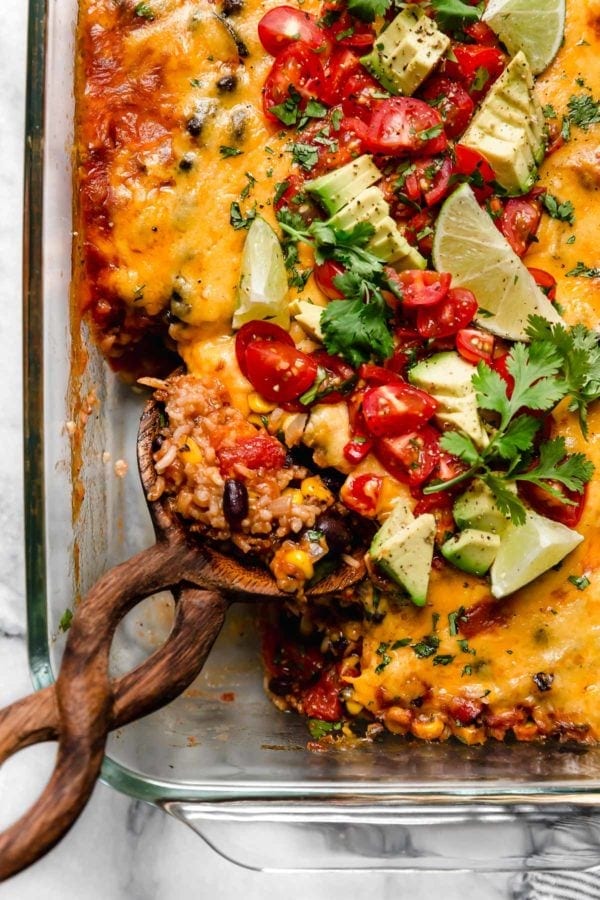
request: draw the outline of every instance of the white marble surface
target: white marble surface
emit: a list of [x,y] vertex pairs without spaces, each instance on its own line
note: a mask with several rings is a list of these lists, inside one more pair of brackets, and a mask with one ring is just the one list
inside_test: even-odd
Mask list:
[[[368,895],[383,898],[406,896],[419,900],[443,893],[447,900],[464,896],[487,900],[515,895],[516,877],[503,874],[387,874],[371,872],[355,875],[338,873],[289,875],[249,872],[222,859],[188,828],[158,810],[119,794],[100,783],[80,820],[61,845],[27,871],[0,887],[0,900],[72,900],[174,900],[181,897],[235,898],[242,890],[247,898],[327,898],[331,900]],[[3,4],[0,32],[0,159],[0,293],[4,313],[0,317],[0,354],[4,376],[0,381],[0,437],[4,450],[4,464],[0,473],[0,630],[0,702],[2,706],[31,690],[26,659],[25,624],[21,435],[21,290],[20,261],[26,17],[26,2],[19,0]],[[25,808],[47,776],[53,760],[51,745],[28,750],[0,769],[0,827]]]

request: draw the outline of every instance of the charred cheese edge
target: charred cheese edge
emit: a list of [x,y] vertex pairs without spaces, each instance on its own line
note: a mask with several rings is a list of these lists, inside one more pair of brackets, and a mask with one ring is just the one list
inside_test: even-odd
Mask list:
[[[230,331],[245,231],[230,227],[230,204],[238,201],[243,215],[254,207],[273,223],[272,197],[276,183],[284,181],[290,170],[289,135],[268,124],[262,115],[261,88],[272,61],[258,44],[256,23],[280,0],[245,0],[243,10],[230,19],[249,52],[242,58],[228,30],[215,16],[216,7],[204,0],[152,0],[153,20],[136,17],[134,0],[80,0],[76,152],[79,193],[76,289],[80,310],[88,312],[103,350],[117,359],[137,351],[146,367],[152,363],[151,353],[169,334],[192,374],[219,373],[243,412],[250,387],[237,368]],[[433,571],[427,607],[390,609],[381,624],[364,623],[361,674],[353,679],[355,709],[365,707],[395,732],[407,731],[405,711],[419,697],[417,736],[433,739],[454,734],[472,744],[491,735],[502,739],[510,727],[521,740],[554,733],[588,742],[600,738],[600,572],[600,487],[597,478],[590,486],[584,518],[579,527],[586,539],[558,570],[550,571],[505,601],[493,603],[487,582],[446,565]],[[581,261],[598,265],[597,219],[600,208],[599,125],[586,132],[573,127],[571,140],[544,162],[539,181],[552,193],[575,204],[575,226],[545,217],[526,264],[549,270],[556,278],[566,320],[597,327],[600,313],[600,280],[566,276]],[[600,38],[600,10],[596,2],[570,0],[564,46],[536,87],[541,103],[554,105],[560,120],[571,95],[584,92],[575,79],[583,79],[595,98],[600,97],[597,55]],[[600,470],[600,409],[590,415],[590,441],[584,442],[572,416],[561,408],[554,418],[571,451],[584,450]],[[462,726],[456,701],[485,705],[491,716],[487,729]],[[451,634],[448,616],[461,608],[478,610],[469,636]],[[434,632],[437,642],[435,654],[420,657],[413,647]],[[591,584],[581,591],[567,578],[584,575]],[[390,661],[382,668],[380,646],[388,646]],[[242,152],[224,157],[220,147],[231,147]],[[311,281],[302,296],[319,296]],[[316,0],[307,0],[302,10],[317,11]],[[169,320],[173,302],[180,321]]]

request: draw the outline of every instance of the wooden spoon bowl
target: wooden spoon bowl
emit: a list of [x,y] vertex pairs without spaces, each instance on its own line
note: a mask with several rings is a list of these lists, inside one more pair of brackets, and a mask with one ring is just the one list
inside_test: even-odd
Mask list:
[[[191,534],[175,512],[168,496],[148,502],[157,543],[101,576],[79,605],[71,622],[57,683],[0,711],[0,764],[17,751],[36,742],[58,740],[58,750],[54,772],[40,797],[22,817],[0,835],[0,880],[10,877],[40,857],[62,838],[84,808],[99,774],[108,732],[164,706],[186,688],[198,675],[221,628],[229,603],[287,599],[265,567],[246,565]],[[165,589],[172,591],[177,605],[174,626],[165,644],[134,671],[114,682],[108,672],[109,652],[115,630],[124,615],[145,598]],[[145,495],[149,494],[156,480],[151,444],[161,428],[158,402],[150,399],[143,410],[138,435],[138,464]],[[344,562],[306,593],[310,596],[336,593],[354,585],[365,576],[364,563],[357,558],[355,567]]]

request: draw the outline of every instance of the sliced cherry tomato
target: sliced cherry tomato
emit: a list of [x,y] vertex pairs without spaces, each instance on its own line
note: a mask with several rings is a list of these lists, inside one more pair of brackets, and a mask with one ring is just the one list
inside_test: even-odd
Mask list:
[[365,363],[360,366],[358,372],[360,378],[368,382],[370,386],[377,385],[400,384],[405,384],[405,380],[398,374],[390,369],[375,365],[376,364]]
[[456,334],[456,348],[462,357],[469,362],[476,364],[482,360],[490,365],[492,361],[495,340],[493,336],[476,328],[462,329]]
[[443,152],[448,145],[440,113],[421,100],[408,97],[394,97],[381,102],[372,114],[369,124],[366,148],[374,152],[388,155],[403,156],[410,154],[430,156]]
[[343,299],[344,295],[334,284],[334,279],[339,276],[344,274],[345,269],[342,264],[332,260],[328,260],[315,266],[314,275],[317,285],[322,292],[330,300]]
[[343,449],[343,453],[346,460],[353,465],[358,465],[371,452],[373,445],[373,440],[366,437],[357,436],[348,441]]
[[303,711],[305,716],[329,722],[338,721],[342,716],[343,711],[339,697],[339,692],[342,686],[336,668],[332,667],[322,673],[317,683],[304,690],[302,696]]
[[339,130],[332,132],[333,139],[321,137],[319,133],[323,131],[323,120],[319,120],[318,125],[314,127],[314,141],[310,140],[312,133],[308,127],[304,133],[318,152],[318,161],[311,171],[311,176],[314,177],[339,168],[354,159],[363,152],[363,143],[367,133],[367,128],[363,122],[355,118],[342,119]]
[[429,338],[441,338],[453,335],[471,323],[477,312],[478,306],[477,300],[470,290],[459,288],[449,290],[446,298],[437,306],[419,309],[417,316],[417,330],[422,337]]
[[346,96],[346,87],[348,80],[353,74],[365,71],[360,62],[359,56],[350,49],[341,47],[334,47],[333,51],[325,65],[325,79],[320,97],[327,105],[335,105],[341,103]]
[[340,499],[349,509],[366,517],[375,517],[377,506],[383,480],[381,476],[368,473],[348,476],[340,491]]
[[232,471],[237,462],[250,469],[266,468],[271,469],[279,469],[284,465],[286,454],[286,448],[275,438],[266,434],[257,434],[255,437],[241,441],[232,446],[221,447],[217,453],[222,474],[226,475]]
[[472,117],[475,107],[474,102],[463,85],[456,81],[444,76],[434,76],[427,80],[421,92],[422,98],[439,111],[443,120],[446,133],[450,138],[455,138],[461,135],[465,130]]
[[541,218],[541,205],[538,200],[525,197],[507,199],[502,213],[495,221],[496,225],[506,238],[517,255],[522,257],[527,250],[536,234]]
[[302,42],[312,50],[320,52],[328,52],[331,45],[326,33],[318,26],[316,17],[297,8],[283,5],[275,7],[267,12],[258,23],[258,32],[259,38],[264,48],[269,54],[276,56],[287,47],[298,42]]
[[505,68],[507,57],[499,48],[493,47],[465,44],[453,44],[452,49],[453,59],[447,58],[444,63],[444,73],[452,78],[457,78],[464,82],[472,97],[479,99],[486,93]]
[[455,161],[453,175],[457,180],[466,181],[470,184],[480,204],[495,191],[492,183],[496,180],[495,172],[483,155],[469,147],[459,143],[454,146]]
[[317,376],[318,364],[312,357],[283,342],[264,340],[256,340],[247,346],[245,358],[248,372],[247,377],[255,389],[266,399],[272,402],[283,402],[295,400],[313,385]]
[[575,528],[581,519],[587,498],[587,488],[581,493],[569,490],[558,482],[548,481],[549,486],[558,491],[569,502],[563,502],[538,486],[527,482],[519,482],[519,491],[537,512],[570,528]]
[[350,47],[362,52],[366,51],[373,45],[375,38],[375,32],[372,25],[358,20],[357,18],[350,16],[347,10],[344,10],[329,27],[328,31],[335,41],[338,46],[345,47]]
[[248,346],[256,340],[267,341],[275,341],[280,343],[284,343],[291,347],[295,346],[293,340],[287,331],[276,324],[260,320],[256,320],[247,323],[242,326],[237,333],[235,346],[237,362],[244,376],[248,378],[248,369],[246,361],[246,353]]
[[339,356],[332,356],[321,350],[317,350],[310,355],[326,376],[319,386],[316,397],[314,402],[330,404],[341,402],[350,392],[356,383],[358,377],[352,367]]
[[470,23],[463,27],[464,32],[477,44],[487,46],[498,47],[498,38],[494,31],[485,22],[481,21]]
[[302,43],[291,44],[276,57],[266,80],[263,90],[263,109],[266,117],[273,122],[282,123],[271,111],[272,107],[283,103],[290,97],[290,88],[297,92],[302,98],[307,99],[319,97],[323,89],[324,77],[323,69],[319,59],[315,52]]
[[551,274],[544,270],[533,267],[528,267],[529,272],[533,277],[536,283],[552,303],[556,300],[557,287],[557,281]]
[[406,225],[404,235],[406,239],[412,246],[416,246],[424,256],[430,256],[432,251],[433,245],[434,225],[436,214],[429,209],[425,209],[410,218]]
[[369,389],[365,393],[363,401],[363,413],[369,433],[377,437],[384,437],[405,434],[418,428],[430,419],[438,407],[438,403],[431,395],[406,383],[383,384]]
[[420,353],[424,348],[424,340],[416,331],[400,328],[395,330],[394,337],[395,349],[392,357],[385,361],[384,367],[403,377],[405,376],[409,364],[413,363]]
[[[440,454],[439,460],[433,477],[441,481],[449,481],[464,473],[467,468],[466,464],[462,462],[459,458],[454,455],[442,450]],[[464,485],[460,485],[455,489],[461,492],[464,490]],[[450,488],[445,496],[451,497]]]
[[420,205],[424,204],[428,207],[433,206],[442,200],[448,189],[453,168],[453,162],[447,157],[415,161],[404,176],[404,192],[411,202]]
[[451,278],[450,273],[438,273],[433,271],[415,270],[404,270],[395,277],[403,296],[402,303],[403,309],[416,309],[434,306],[442,302],[446,297],[450,288]]
[[302,197],[302,187],[304,183],[304,179],[300,175],[291,173],[287,175],[285,179],[285,188],[274,204],[277,211],[285,207],[293,210],[298,208],[300,200],[296,200],[299,194],[303,202],[305,202],[305,197]]
[[440,453],[439,442],[439,432],[426,424],[425,426],[411,433],[399,436],[383,438],[375,442],[374,451],[381,464],[395,477],[400,481],[413,485],[420,485],[431,476],[438,462]]
[[381,101],[381,86],[362,66],[361,69],[352,72],[345,81],[342,88],[342,97],[341,101],[344,114],[349,117],[355,117],[367,122],[375,106]]

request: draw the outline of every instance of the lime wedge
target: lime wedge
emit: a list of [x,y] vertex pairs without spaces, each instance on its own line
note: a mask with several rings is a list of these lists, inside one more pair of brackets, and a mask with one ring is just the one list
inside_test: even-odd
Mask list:
[[565,23],[565,0],[490,0],[483,15],[483,20],[493,29],[513,56],[521,49],[527,58],[534,74],[538,74],[545,70],[557,53],[563,40]]
[[433,261],[437,271],[451,273],[453,287],[462,287],[471,290],[477,299],[481,313],[475,319],[484,328],[497,335],[512,340],[528,340],[525,331],[529,315],[537,314],[552,322],[563,322],[555,308],[536,284],[530,273],[485,211],[481,209],[470,187],[465,184],[456,190],[443,204],[436,226],[433,247]]
[[289,326],[289,311],[287,299],[288,283],[282,250],[276,233],[262,217],[256,216],[248,231],[242,256],[241,271],[238,293],[239,303],[233,317],[233,328],[239,328],[248,321],[269,319],[286,328]]
[[491,569],[491,592],[494,597],[501,598],[514,592],[557,564],[583,540],[582,535],[560,523],[551,520],[532,512],[528,512],[525,524],[518,527],[510,526],[502,538],[498,552]]

